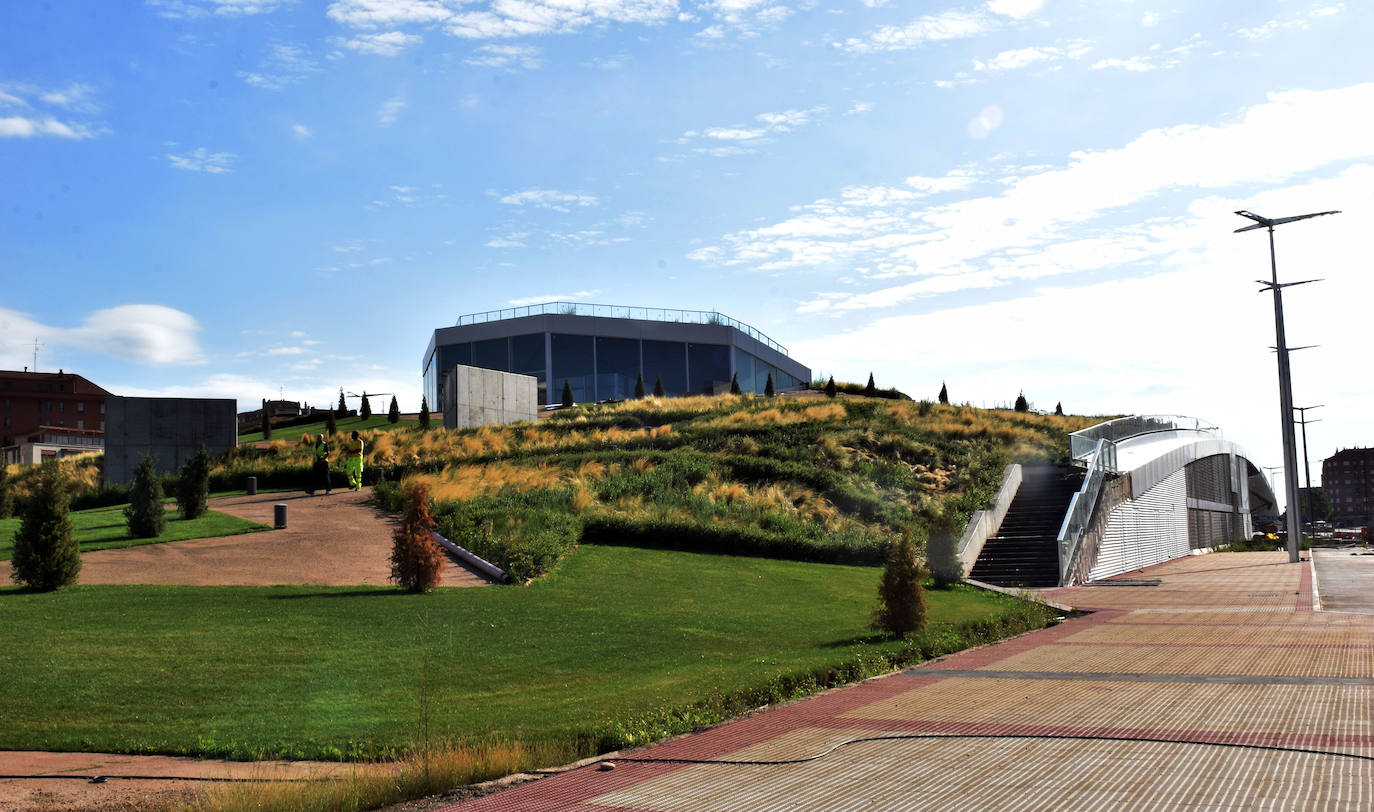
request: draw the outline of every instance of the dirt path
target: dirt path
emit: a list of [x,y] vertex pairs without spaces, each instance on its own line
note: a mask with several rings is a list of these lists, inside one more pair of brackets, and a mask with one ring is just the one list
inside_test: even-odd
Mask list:
[[[256,586],[291,584],[344,586],[388,584],[394,521],[365,503],[371,488],[358,492],[338,490],[327,496],[287,493],[211,498],[211,509],[272,526],[274,504],[288,505],[288,528],[243,535],[146,545],[132,548],[84,553],[79,584],[241,585]],[[448,559],[441,586],[482,586],[489,582]],[[0,562],[0,582],[9,583],[8,562]]]

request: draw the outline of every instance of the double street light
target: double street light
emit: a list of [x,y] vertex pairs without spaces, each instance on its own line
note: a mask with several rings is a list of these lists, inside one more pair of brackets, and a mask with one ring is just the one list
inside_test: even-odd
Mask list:
[[1283,288],[1321,280],[1307,280],[1282,284],[1278,282],[1273,232],[1276,226],[1315,217],[1340,213],[1339,211],[1327,211],[1280,218],[1266,218],[1252,212],[1242,210],[1234,213],[1256,222],[1255,224],[1234,230],[1236,234],[1266,227],[1268,231],[1271,260],[1271,281],[1256,280],[1262,286],[1261,291],[1273,291],[1279,385],[1287,514],[1287,547],[1290,564],[1299,561],[1299,548],[1301,536],[1301,523],[1299,518],[1297,465],[1293,426],[1293,407],[1289,356],[1284,327],[1281,293]]

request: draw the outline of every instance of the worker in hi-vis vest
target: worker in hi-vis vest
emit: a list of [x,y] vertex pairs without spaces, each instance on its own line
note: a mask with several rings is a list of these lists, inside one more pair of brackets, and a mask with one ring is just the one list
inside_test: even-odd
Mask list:
[[362,484],[364,443],[358,432],[354,429],[347,447],[346,471],[350,489],[360,491]]
[[323,489],[327,496],[331,490],[328,463],[329,446],[325,439],[325,435],[321,433],[317,435],[313,448],[313,458],[311,474],[311,486],[306,492],[313,495],[316,490]]

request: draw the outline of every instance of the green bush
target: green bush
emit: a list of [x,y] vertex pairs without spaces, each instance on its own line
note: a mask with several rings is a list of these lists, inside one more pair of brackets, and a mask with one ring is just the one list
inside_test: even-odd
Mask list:
[[11,564],[13,581],[39,590],[50,591],[76,582],[82,564],[69,513],[69,494],[61,469],[54,460],[43,463],[34,497],[28,500],[19,528],[15,533]]
[[509,573],[513,583],[521,583],[547,573],[576,546],[582,534],[581,521],[573,514],[547,509],[528,509],[527,501],[515,495],[464,501],[446,502],[436,507],[437,531],[448,539]]
[[141,538],[153,538],[159,536],[164,531],[166,521],[163,503],[164,494],[161,480],[156,474],[154,457],[150,454],[145,454],[135,470],[134,481],[130,490],[130,503],[124,510],[131,535]]
[[13,515],[15,510],[15,501],[8,471],[8,465],[0,461],[0,519],[7,518]]
[[204,514],[207,509],[208,483],[212,459],[203,443],[198,450],[186,460],[178,474],[175,493],[179,508],[185,519],[194,519]]
[[926,624],[926,605],[922,582],[926,575],[917,562],[910,531],[908,530],[892,540],[888,558],[879,587],[879,606],[874,612],[872,627],[896,637],[907,637],[924,629]]

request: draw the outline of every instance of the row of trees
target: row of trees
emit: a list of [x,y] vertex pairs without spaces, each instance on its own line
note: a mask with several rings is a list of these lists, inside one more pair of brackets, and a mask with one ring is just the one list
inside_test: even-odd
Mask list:
[[[340,388],[338,407],[324,411],[327,432],[331,434],[337,432],[337,420],[348,416],[343,389]],[[261,417],[260,429],[264,440],[272,439],[273,426],[269,410],[264,406]],[[393,394],[387,413],[388,422],[392,424],[399,423],[401,415],[397,399]],[[422,428],[428,429],[430,425],[430,411],[426,396],[422,398],[419,420]],[[364,396],[358,414],[361,419],[366,420],[372,417],[369,397]]]

